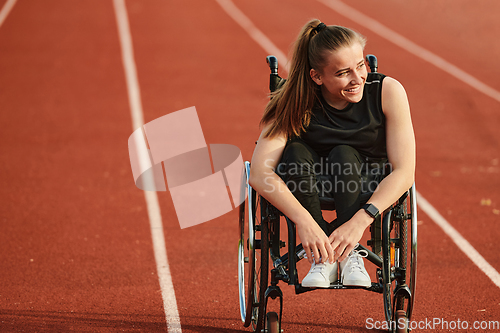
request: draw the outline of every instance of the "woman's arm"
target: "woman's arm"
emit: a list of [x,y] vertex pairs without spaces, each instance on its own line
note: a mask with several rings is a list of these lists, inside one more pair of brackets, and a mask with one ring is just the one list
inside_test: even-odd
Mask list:
[[[410,188],[414,181],[415,163],[415,141],[407,95],[402,85],[393,78],[387,77],[383,80],[382,93],[382,108],[386,118],[386,142],[388,158],[392,168],[392,172],[382,180],[368,202],[376,206],[382,212],[395,202],[402,194]],[[374,220],[361,208],[351,219],[330,235],[332,246],[338,255],[342,254],[338,259],[342,262],[359,241],[367,228]]]
[[251,165],[249,183],[255,190],[296,224],[298,234],[307,255],[308,260],[312,263],[314,254],[314,260],[318,263],[320,258],[324,263],[328,258],[333,264],[334,260],[334,253],[329,240],[326,235],[309,213],[299,202],[289,190],[281,178],[274,172],[280,160],[287,141],[285,136],[281,135],[271,138],[265,138],[263,134],[267,132],[267,127],[263,129],[252,158]]

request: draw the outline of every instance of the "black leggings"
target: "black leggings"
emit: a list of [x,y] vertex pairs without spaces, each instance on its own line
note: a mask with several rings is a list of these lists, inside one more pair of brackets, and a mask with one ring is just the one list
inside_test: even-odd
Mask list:
[[[374,191],[386,173],[387,160],[378,161],[374,163],[361,156],[357,150],[347,145],[340,145],[332,149],[326,159],[321,157],[301,139],[292,139],[287,144],[284,150],[281,161],[276,171],[285,182],[290,190],[298,200],[308,211],[327,235],[350,219],[361,207],[361,194]],[[320,205],[320,196],[333,198],[335,202],[337,219],[328,224],[323,217]]]

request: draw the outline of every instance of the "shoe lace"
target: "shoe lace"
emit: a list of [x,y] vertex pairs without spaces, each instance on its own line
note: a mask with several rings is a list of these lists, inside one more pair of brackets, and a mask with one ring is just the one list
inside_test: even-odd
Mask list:
[[[326,268],[326,264],[322,262],[321,261],[321,256],[320,259],[320,263],[313,263],[312,271],[310,272],[313,272],[317,270],[321,271]],[[304,253],[304,258],[308,258],[306,253],[305,255]],[[313,253],[312,258],[314,258],[314,254]]]
[[352,250],[351,254],[347,257],[349,268],[350,268],[350,272],[353,272],[355,270],[362,271],[363,262],[362,259],[368,256],[368,252],[365,250]]
[[324,263],[318,263],[313,267],[312,272],[319,271],[321,272],[322,271],[326,268],[326,264]]

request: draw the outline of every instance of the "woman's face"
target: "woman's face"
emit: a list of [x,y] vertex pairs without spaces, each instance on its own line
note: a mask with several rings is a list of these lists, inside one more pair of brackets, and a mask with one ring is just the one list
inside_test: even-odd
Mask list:
[[358,103],[362,98],[364,85],[366,81],[367,71],[365,64],[362,46],[356,42],[349,46],[343,47],[335,51],[328,52],[326,65],[322,70],[318,71],[312,68],[310,74],[314,82],[321,86],[321,90],[324,98],[330,105],[339,110],[344,108],[351,103]]

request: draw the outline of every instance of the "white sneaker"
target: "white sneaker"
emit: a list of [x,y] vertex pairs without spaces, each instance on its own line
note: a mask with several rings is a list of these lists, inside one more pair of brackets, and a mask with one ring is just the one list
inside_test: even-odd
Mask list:
[[332,264],[328,262],[318,264],[314,263],[311,266],[310,270],[307,274],[302,281],[301,285],[304,287],[329,288],[330,284],[338,280],[338,276],[337,261]]
[[365,268],[363,258],[367,257],[368,253],[364,250],[353,250],[346,259],[340,262],[341,277],[341,281],[344,286],[352,286],[371,287],[371,281],[370,277]]

